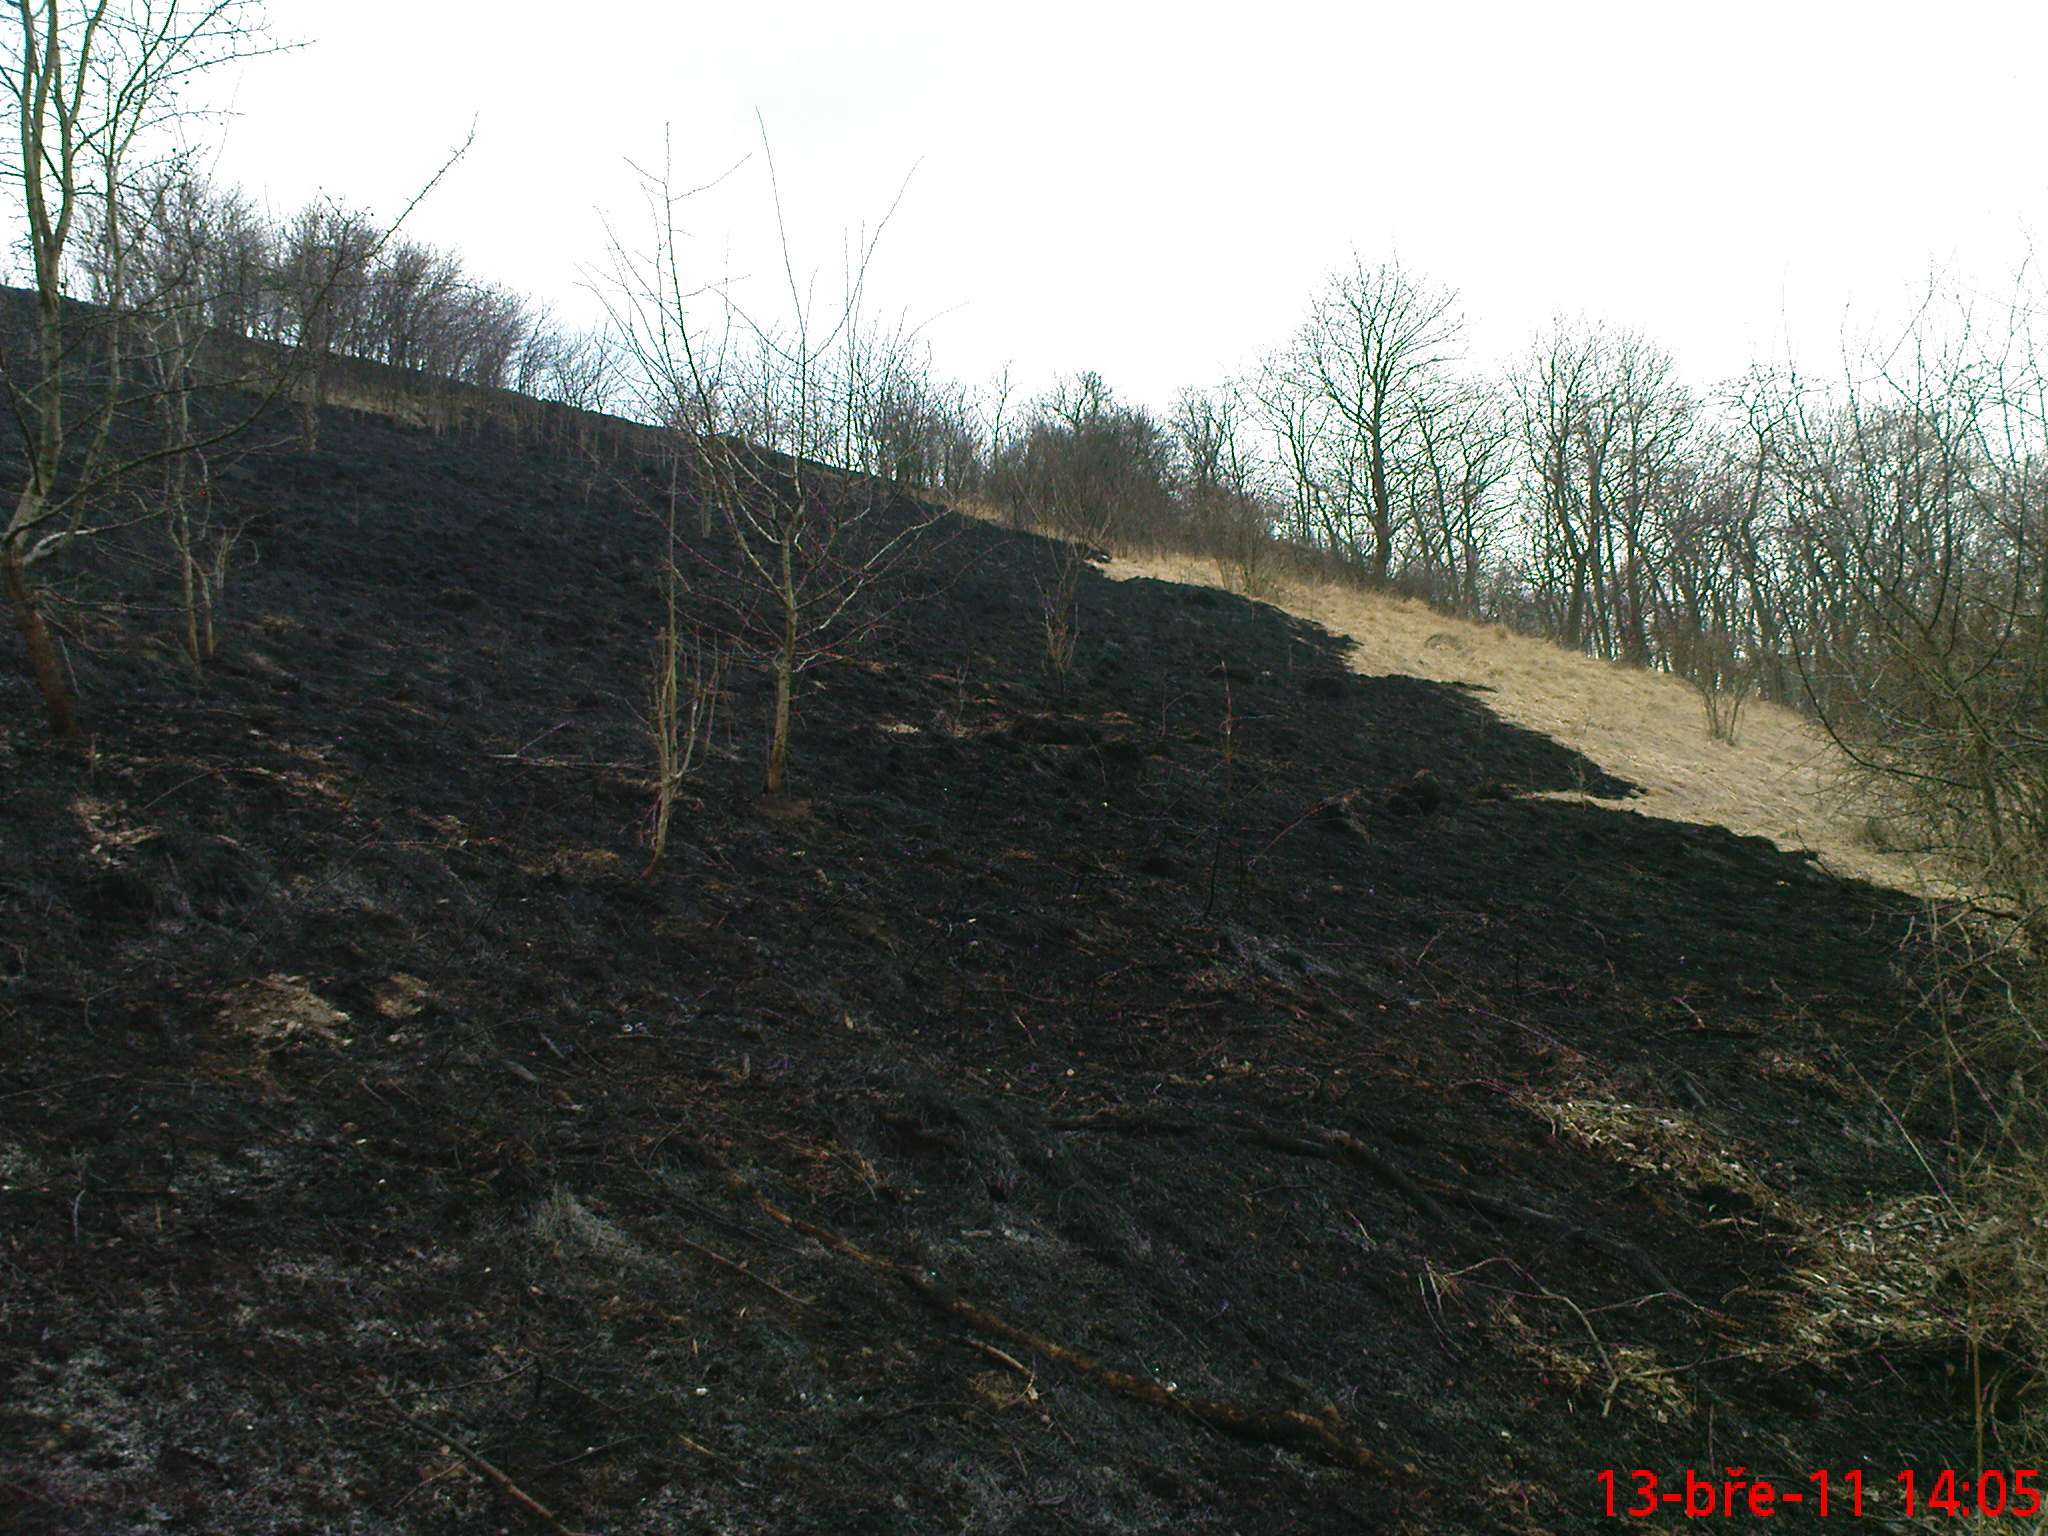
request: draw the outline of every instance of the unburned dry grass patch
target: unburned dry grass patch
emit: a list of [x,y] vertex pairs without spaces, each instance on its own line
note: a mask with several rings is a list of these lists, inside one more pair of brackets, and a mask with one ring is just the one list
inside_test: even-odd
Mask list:
[[[1747,703],[1735,744],[1712,738],[1699,689],[1681,679],[1594,658],[1543,641],[1437,612],[1421,602],[1293,576],[1276,580],[1266,600],[1355,642],[1351,665],[1367,675],[1399,674],[1481,689],[1486,706],[1506,720],[1549,736],[1639,787],[1629,808],[1664,819],[1720,825],[1742,834],[1766,836],[1783,849],[1812,851],[1840,873],[1916,894],[1939,889],[1934,870],[1906,854],[1873,847],[1869,830],[1874,808],[1855,797],[1845,759],[1816,727],[1793,711],[1761,700]],[[1114,578],[1148,577],[1209,586],[1221,585],[1213,564],[1187,557],[1119,557],[1104,568]]]

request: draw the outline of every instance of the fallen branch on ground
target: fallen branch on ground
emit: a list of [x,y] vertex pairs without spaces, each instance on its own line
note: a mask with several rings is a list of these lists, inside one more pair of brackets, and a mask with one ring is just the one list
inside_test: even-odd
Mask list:
[[1700,1312],[1710,1312],[1673,1284],[1651,1260],[1630,1245],[1555,1215],[1443,1181],[1414,1179],[1381,1151],[1348,1132],[1325,1130],[1306,1137],[1259,1126],[1215,1125],[1145,1116],[1101,1114],[1051,1121],[1052,1129],[1071,1131],[1095,1131],[1122,1134],[1223,1135],[1247,1144],[1266,1146],[1282,1152],[1365,1167],[1401,1194],[1423,1215],[1454,1233],[1459,1225],[1435,1196],[1485,1213],[1515,1220],[1573,1240],[1636,1272],[1662,1293]]
[[1155,1117],[1101,1114],[1050,1121],[1052,1129],[1067,1131],[1095,1131],[1119,1134],[1223,1135],[1250,1145],[1262,1145],[1293,1155],[1364,1166],[1409,1200],[1421,1213],[1445,1227],[1455,1229],[1459,1223],[1391,1159],[1358,1138],[1342,1131],[1321,1131],[1313,1139],[1260,1126],[1204,1124],[1200,1122],[1163,1120]]
[[679,1234],[674,1239],[688,1249],[708,1258],[725,1267],[735,1271],[795,1305],[808,1307],[811,1301],[793,1294],[767,1278],[754,1272],[747,1264],[730,1258],[705,1245]]
[[710,1146],[695,1143],[696,1155],[723,1176],[731,1192],[767,1214],[770,1218],[873,1271],[893,1277],[933,1308],[986,1337],[1025,1349],[1059,1363],[1077,1375],[1114,1394],[1171,1411],[1237,1435],[1317,1451],[1337,1464],[1406,1484],[1424,1480],[1421,1470],[1411,1464],[1396,1461],[1367,1446],[1332,1408],[1314,1414],[1297,1410],[1261,1411],[1181,1392],[1175,1383],[1121,1371],[1014,1324],[950,1292],[926,1271],[874,1254],[840,1235],[780,1208],[748,1177],[726,1164]]
[[505,1473],[463,1440],[406,1412],[389,1393],[380,1387],[378,1392],[394,1415],[416,1431],[455,1451],[489,1478],[510,1500],[530,1514],[544,1522],[560,1536],[580,1536],[566,1528],[554,1513],[518,1485]]

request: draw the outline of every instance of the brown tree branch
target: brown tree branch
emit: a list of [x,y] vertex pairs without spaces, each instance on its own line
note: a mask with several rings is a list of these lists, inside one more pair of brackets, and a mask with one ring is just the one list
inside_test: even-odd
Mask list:
[[524,1490],[503,1471],[459,1437],[414,1416],[398,1406],[397,1401],[380,1386],[378,1390],[386,1405],[397,1418],[417,1432],[455,1451],[484,1474],[514,1503],[544,1523],[560,1536],[581,1536],[581,1533],[570,1531],[550,1509]]
[[1021,1327],[979,1305],[956,1296],[927,1271],[874,1254],[841,1235],[782,1209],[745,1175],[724,1162],[712,1148],[695,1142],[695,1154],[723,1175],[730,1191],[774,1220],[870,1270],[896,1279],[933,1308],[981,1335],[1028,1350],[1067,1367],[1071,1372],[1115,1395],[1180,1414],[1226,1432],[1317,1452],[1339,1465],[1404,1484],[1427,1482],[1425,1474],[1413,1464],[1395,1460],[1366,1444],[1336,1411],[1261,1410],[1182,1392],[1175,1383],[1116,1369],[1044,1336]]

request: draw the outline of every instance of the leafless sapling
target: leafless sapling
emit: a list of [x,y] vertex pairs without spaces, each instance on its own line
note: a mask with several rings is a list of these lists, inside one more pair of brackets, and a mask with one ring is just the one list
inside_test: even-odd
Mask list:
[[787,310],[778,323],[741,307],[727,287],[688,276],[676,194],[667,173],[646,179],[655,237],[652,251],[637,252],[613,240],[612,322],[640,377],[644,414],[669,435],[674,470],[686,478],[701,521],[690,550],[699,574],[695,593],[733,648],[756,657],[770,678],[763,790],[774,803],[787,800],[792,719],[798,680],[813,667],[857,649],[875,631],[904,589],[900,580],[923,554],[937,513],[906,500],[884,481],[860,471],[871,459],[879,348],[865,314],[865,279],[879,231],[861,244],[835,306],[817,306],[790,257],[771,155],[764,154],[782,248]]

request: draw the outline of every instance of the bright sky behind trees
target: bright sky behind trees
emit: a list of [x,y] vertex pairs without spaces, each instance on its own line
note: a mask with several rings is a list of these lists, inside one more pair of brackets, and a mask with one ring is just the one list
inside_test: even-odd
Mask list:
[[752,162],[682,212],[711,277],[774,278],[779,267],[756,113],[772,142],[797,265],[835,289],[844,235],[898,207],[871,269],[877,309],[922,324],[941,373],[978,382],[1009,363],[1027,393],[1060,374],[1094,368],[1125,396],[1163,405],[1181,385],[1210,385],[1288,336],[1323,275],[1357,250],[1371,263],[1390,255],[1463,293],[1476,363],[1505,360],[1555,314],[1586,314],[1645,331],[1701,386],[1788,351],[1825,369],[1842,340],[1902,326],[1933,274],[2002,297],[2040,229],[2048,259],[2048,147],[2034,74],[2048,50],[2048,6],[1963,0],[1936,9],[1888,0],[1726,0],[1710,5],[1501,0],[1384,4],[913,0],[753,0],[741,6],[618,0],[578,7],[513,0],[271,0],[276,33],[307,48],[245,65],[219,87],[235,107],[216,172],[284,209],[321,192],[390,217],[476,125],[474,147],[417,215],[411,233],[461,250],[474,273],[523,289],[573,323],[596,318],[582,274],[604,266],[605,218],[631,244],[646,228],[628,159],[658,167],[667,133],[678,185],[707,183],[751,154]]

